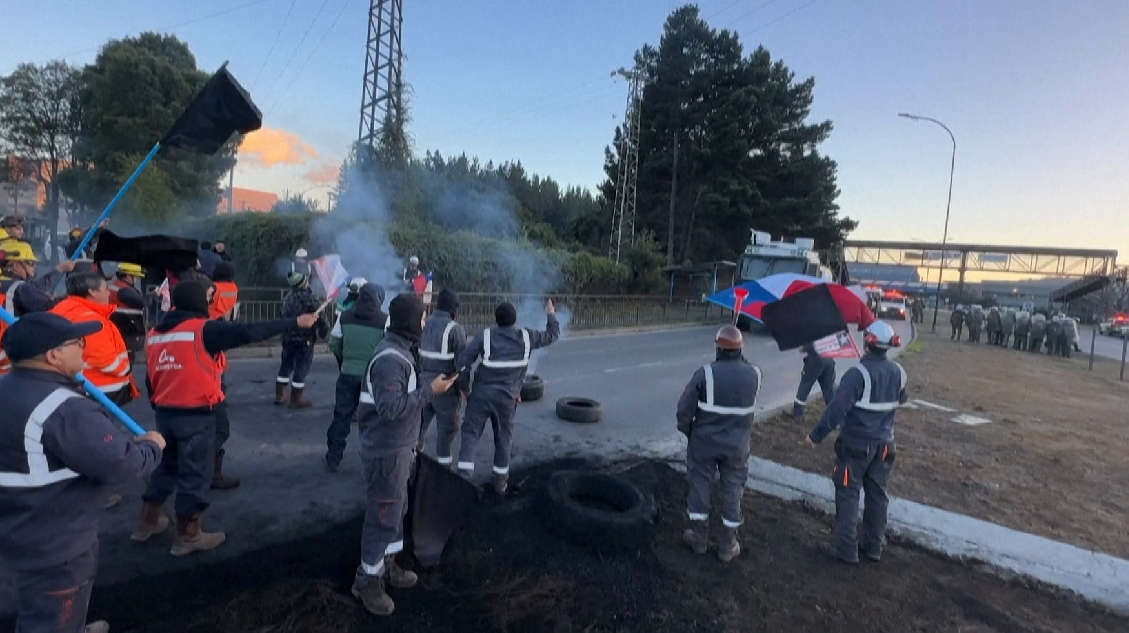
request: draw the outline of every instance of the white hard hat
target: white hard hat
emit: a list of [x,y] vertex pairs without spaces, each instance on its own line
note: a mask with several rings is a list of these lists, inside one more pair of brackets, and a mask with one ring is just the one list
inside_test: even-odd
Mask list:
[[879,349],[886,349],[900,346],[900,339],[891,326],[883,321],[876,321],[866,328],[864,335],[864,343],[867,347],[871,347]]
[[409,263],[413,264],[417,264],[419,263],[419,259],[415,256],[411,256],[409,259]]
[[303,248],[299,248],[295,253],[295,257],[300,258],[306,258],[308,255],[307,251]]

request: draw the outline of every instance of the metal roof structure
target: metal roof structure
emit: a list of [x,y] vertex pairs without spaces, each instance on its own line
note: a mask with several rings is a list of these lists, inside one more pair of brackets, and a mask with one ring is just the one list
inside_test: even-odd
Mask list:
[[844,259],[849,264],[870,264],[923,267],[937,267],[970,271],[1033,274],[1046,276],[1077,277],[1108,274],[1116,270],[1117,250],[1038,247],[950,243],[943,246],[937,243],[861,240],[847,240],[844,244]]

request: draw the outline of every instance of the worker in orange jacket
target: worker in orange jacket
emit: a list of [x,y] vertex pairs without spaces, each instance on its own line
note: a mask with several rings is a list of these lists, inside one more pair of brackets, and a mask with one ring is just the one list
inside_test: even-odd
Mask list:
[[110,302],[110,293],[105,280],[100,273],[91,271],[70,274],[66,280],[67,297],[49,311],[74,323],[92,321],[102,323],[103,327],[99,332],[86,337],[83,354],[84,366],[83,375],[91,385],[102,391],[112,401],[119,405],[124,405],[136,398],[139,393],[133,381],[127,347],[120,333],[110,320],[114,307]]
[[214,298],[209,310],[209,319],[221,318],[227,320],[235,320],[239,289],[235,282],[235,268],[232,263],[220,261],[214,268],[212,278],[215,288]]

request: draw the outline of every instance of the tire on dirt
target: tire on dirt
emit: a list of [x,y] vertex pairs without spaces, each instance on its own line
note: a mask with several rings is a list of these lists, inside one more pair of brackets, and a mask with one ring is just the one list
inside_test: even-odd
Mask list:
[[529,402],[539,400],[543,398],[545,390],[545,384],[543,380],[540,376],[534,374],[526,376],[523,382],[520,393],[520,398],[521,402]]
[[603,552],[631,552],[647,547],[654,537],[657,516],[654,499],[623,477],[601,473],[578,471],[558,471],[552,475],[538,497],[536,505],[539,517],[548,531],[565,540]]
[[587,398],[565,397],[558,400],[556,404],[556,415],[561,419],[572,422],[581,423],[598,423],[602,418],[602,408],[599,402]]

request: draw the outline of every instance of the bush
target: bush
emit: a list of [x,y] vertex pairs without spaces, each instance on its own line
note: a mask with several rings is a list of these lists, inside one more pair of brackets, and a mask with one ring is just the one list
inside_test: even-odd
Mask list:
[[[403,261],[410,253],[419,256],[426,269],[434,272],[437,286],[448,286],[472,292],[522,292],[534,288],[545,292],[585,294],[651,293],[661,289],[661,283],[656,284],[657,271],[637,271],[585,252],[571,252],[558,248],[540,248],[532,242],[488,238],[469,231],[452,231],[424,223],[402,222],[388,225],[385,232],[389,242]],[[225,241],[237,267],[239,282],[251,286],[283,286],[277,262],[290,258],[298,247],[308,248],[312,255],[335,252],[334,243],[318,243],[311,238],[313,223],[321,214],[269,214],[248,212],[207,218],[191,223],[186,230],[188,238]],[[364,222],[365,230],[377,231],[377,223]],[[654,259],[638,258],[651,265]]]

